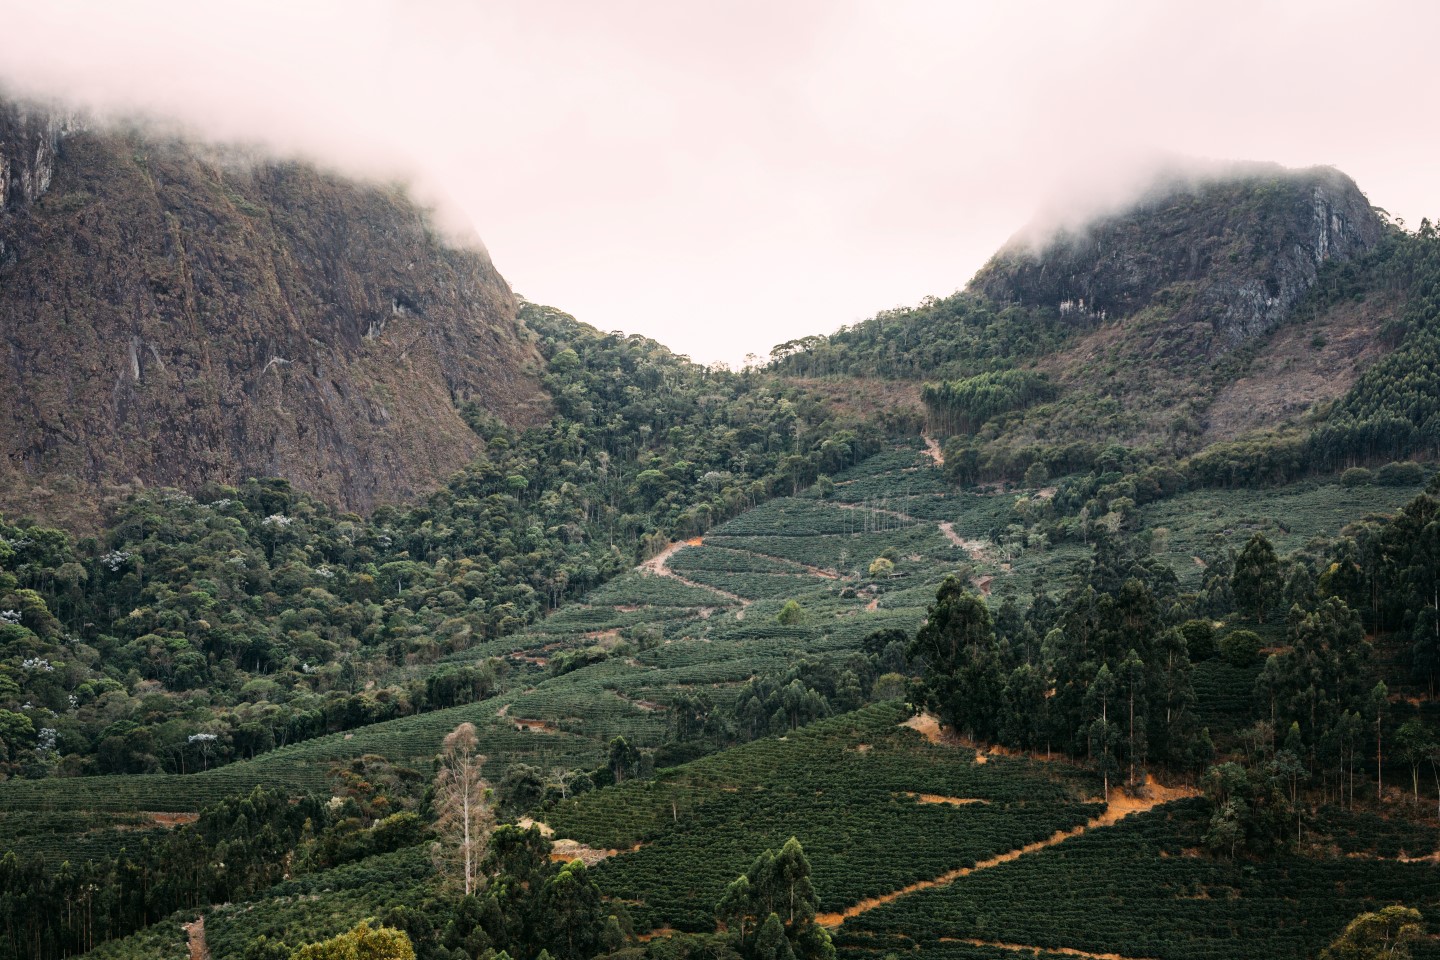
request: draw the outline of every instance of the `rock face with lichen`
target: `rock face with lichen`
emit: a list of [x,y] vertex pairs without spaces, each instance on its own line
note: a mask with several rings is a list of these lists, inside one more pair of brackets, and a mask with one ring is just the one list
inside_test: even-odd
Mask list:
[[1170,182],[1157,186],[1128,211],[1099,219],[1078,230],[1061,231],[1042,243],[1012,242],[976,275],[970,286],[998,302],[1055,308],[1081,322],[1114,322],[1141,315],[1156,328],[1147,339],[1164,353],[1215,356],[1276,328],[1317,278],[1317,270],[1328,260],[1350,260],[1372,250],[1382,237],[1383,222],[1351,179],[1331,167],[1293,171],[1265,165],[1203,182]]
[[516,426],[544,416],[547,400],[539,382],[539,359],[516,315],[516,299],[484,253],[447,245],[402,190],[354,183],[300,163],[244,160],[234,153],[144,134],[90,129],[74,117],[0,103],[0,460],[0,508],[51,513],[42,495],[48,487],[83,497],[108,484],[200,486],[277,475],[344,508],[362,511],[433,489],[478,451],[481,444],[459,413],[469,402]]

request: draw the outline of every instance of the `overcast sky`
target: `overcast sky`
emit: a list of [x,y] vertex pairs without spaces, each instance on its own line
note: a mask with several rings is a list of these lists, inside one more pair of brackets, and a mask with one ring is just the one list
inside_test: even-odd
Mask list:
[[13,92],[65,97],[99,109],[138,110],[178,120],[213,138],[260,140],[358,174],[412,177],[445,208],[448,222],[471,224],[514,289],[601,328],[648,334],[699,360],[741,363],[745,354],[961,287],[994,249],[1042,209],[1083,209],[1112,201],[1156,155],[1334,165],[1353,175],[1374,203],[1411,222],[1440,213],[1440,124],[1435,120],[1440,3],[1293,2],[934,2],[810,0],[747,2],[486,2],[354,0],[0,0],[0,82]]

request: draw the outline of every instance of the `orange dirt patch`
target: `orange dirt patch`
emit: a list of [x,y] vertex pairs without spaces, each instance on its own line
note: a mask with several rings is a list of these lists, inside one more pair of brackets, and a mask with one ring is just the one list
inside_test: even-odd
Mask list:
[[940,804],[960,806],[977,804],[988,805],[990,801],[974,798],[965,798],[951,797],[942,795],[925,793],[906,792],[905,795],[915,799],[919,802],[925,804]]
[[1093,829],[1112,825],[1132,814],[1149,810],[1177,799],[1196,795],[1198,791],[1185,787],[1166,788],[1148,779],[1137,795],[1132,796],[1119,789],[1114,790],[1104,812],[1081,826],[1057,832],[1047,839],[1031,843],[967,867],[949,871],[932,880],[922,881],[893,892],[861,901],[841,911],[817,915],[816,922],[826,927],[838,927],[849,919],[920,890],[946,885],[977,871],[992,868],[1065,841]]
[[988,541],[964,538],[955,531],[952,522],[946,521],[938,524],[939,531],[953,544],[964,549],[971,558],[978,561],[987,559],[989,545]]
[[670,578],[693,588],[709,591],[739,604],[742,608],[748,606],[752,601],[718,588],[688,580],[669,569],[668,562],[673,555],[686,547],[694,544],[690,541],[678,541],[671,544],[659,553],[642,564],[637,569],[651,574]]
[[916,730],[930,742],[936,744],[943,744],[949,742],[943,732],[942,727],[937,717],[928,713],[920,713],[903,722],[901,726]]
[[528,829],[533,826],[538,828],[542,836],[552,839],[551,861],[567,863],[579,858],[588,866],[592,866],[610,857],[640,849],[640,844],[626,850],[606,849],[594,848],[575,840],[566,838],[554,838],[554,830],[546,824],[528,817],[522,817],[516,821],[516,826],[522,829]]
[[945,463],[943,452],[938,442],[933,438],[925,435],[924,440],[926,444],[926,448],[925,452],[937,467],[943,467]]
[[685,542],[687,546],[701,546],[703,543],[703,537],[695,537],[689,539]]
[[181,926],[187,936],[188,946],[191,960],[210,960],[210,954],[206,940],[205,931],[205,918],[201,916],[195,920]]
[[865,607],[865,610],[870,611],[874,611],[878,609],[879,603],[879,598],[877,597],[868,602]]
[[551,734],[557,734],[561,732],[552,722],[533,719],[517,719],[513,721],[516,731]]
[[611,857],[640,849],[640,843],[627,850],[609,849],[597,849],[571,839],[563,838],[553,841],[550,861],[567,863],[577,859],[585,863],[587,867],[591,867]]
[[673,928],[667,927],[661,927],[636,935],[637,941],[644,943],[657,938],[673,936],[676,932]]
[[149,818],[154,825],[166,828],[172,828],[196,822],[199,818],[199,813],[183,812],[148,812],[143,815]]

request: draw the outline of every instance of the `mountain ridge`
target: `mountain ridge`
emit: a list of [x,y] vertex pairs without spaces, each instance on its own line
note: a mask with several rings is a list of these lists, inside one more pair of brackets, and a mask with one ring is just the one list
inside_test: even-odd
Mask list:
[[6,189],[0,211],[0,323],[8,348],[8,375],[0,385],[0,449],[7,480],[0,508],[52,512],[57,498],[118,483],[190,488],[260,476],[280,476],[342,508],[364,511],[431,491],[482,448],[458,409],[468,402],[517,427],[536,421],[550,402],[539,383],[541,361],[516,314],[516,298],[484,253],[447,247],[421,210],[399,189],[353,183],[295,161],[224,163],[225,152],[143,132],[94,128],[71,115],[0,104]]
[[1040,244],[1012,240],[983,267],[967,287],[998,302],[1052,308],[1064,315],[1102,320],[1129,318],[1157,303],[1169,310],[1169,326],[1192,336],[1195,342],[1174,341],[1170,347],[1214,356],[1275,329],[1317,278],[1319,268],[1328,260],[1349,261],[1374,249],[1383,235],[1384,224],[1352,179],[1332,167],[1245,169],[1233,175],[1192,183],[1170,180],[1146,192],[1124,210],[1095,218],[1079,229],[1062,229]]

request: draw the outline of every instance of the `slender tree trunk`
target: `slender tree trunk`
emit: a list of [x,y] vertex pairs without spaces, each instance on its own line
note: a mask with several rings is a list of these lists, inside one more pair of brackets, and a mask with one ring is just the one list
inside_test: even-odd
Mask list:
[[1377,752],[1377,777],[1376,792],[1377,804],[1383,800],[1383,776],[1382,753],[1382,722],[1379,714],[1377,711],[1377,734],[1376,738]]

